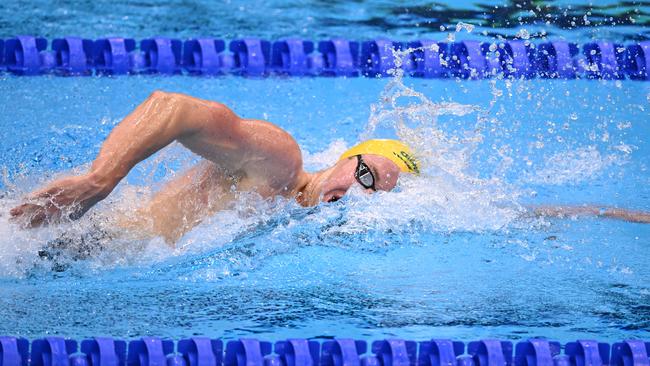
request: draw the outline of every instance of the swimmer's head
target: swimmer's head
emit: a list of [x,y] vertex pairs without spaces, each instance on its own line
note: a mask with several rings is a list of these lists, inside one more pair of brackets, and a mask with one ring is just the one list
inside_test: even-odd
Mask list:
[[363,142],[351,148],[342,154],[336,164],[321,184],[322,201],[331,202],[340,199],[353,185],[357,184],[363,189],[369,192],[380,190],[389,191],[395,187],[400,173],[406,173],[419,174],[419,164],[409,147],[400,141],[384,139],[376,139]]

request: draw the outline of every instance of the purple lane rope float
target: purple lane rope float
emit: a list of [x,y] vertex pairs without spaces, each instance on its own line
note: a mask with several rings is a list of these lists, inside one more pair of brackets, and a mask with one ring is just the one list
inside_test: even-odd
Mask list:
[[380,39],[358,42],[345,39],[333,39],[316,42],[302,39],[286,39],[273,42],[255,38],[237,39],[229,42],[213,38],[194,38],[183,41],[171,38],[157,37],[142,40],[138,43],[135,39],[114,37],[93,40],[76,37],[56,38],[49,45],[45,38],[30,36],[18,36],[0,41],[0,69],[15,75],[31,75],[52,74],[64,76],[150,74],[174,75],[181,74],[210,76],[229,75],[260,77],[272,75],[299,76],[388,77],[400,68],[407,75],[422,78],[443,78],[482,79],[486,78],[615,79],[650,80],[650,40],[626,45],[604,41],[594,41],[580,45],[565,41],[549,41],[537,43],[521,40],[486,42],[471,40],[448,42],[425,40],[402,42]]
[[398,339],[388,339],[368,342],[350,339],[336,339],[320,341],[303,339],[290,339],[273,343],[250,338],[227,341],[198,337],[174,341],[151,337],[128,341],[99,337],[78,341],[56,337],[50,337],[29,341],[23,338],[0,336],[0,365],[5,366],[417,366],[588,366],[649,366],[650,343],[639,340],[628,340],[611,344],[590,340],[580,340],[562,345],[558,342],[541,339],[530,339],[516,343],[489,339],[465,343],[444,339],[434,339],[420,342]]

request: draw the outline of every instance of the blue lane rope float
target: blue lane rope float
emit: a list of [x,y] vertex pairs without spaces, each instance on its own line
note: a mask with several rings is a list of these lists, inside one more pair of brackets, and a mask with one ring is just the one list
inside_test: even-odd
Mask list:
[[322,62],[315,61],[310,61],[309,56],[314,50],[314,46],[313,42],[299,39],[289,39],[287,40],[273,43],[271,65],[273,69],[280,74],[300,76],[315,74],[316,70],[322,70]]
[[354,41],[350,41],[343,39],[333,39],[326,41],[321,41],[318,45],[318,52],[311,58],[316,64],[321,65],[321,69],[316,69],[312,71],[317,75],[332,76],[341,76],[354,77],[359,76],[359,43]]
[[3,71],[4,69],[4,40],[0,39],[0,71]]
[[194,75],[220,75],[229,74],[257,77],[272,75],[301,76],[387,77],[391,75],[397,66],[393,51],[415,50],[409,53],[402,52],[400,67],[406,75],[423,78],[449,78],[478,79],[500,77],[511,78],[586,79],[617,79],[650,80],[650,40],[627,45],[603,41],[597,41],[580,45],[565,41],[551,41],[536,43],[521,40],[499,41],[494,43],[469,40],[448,43],[429,40],[402,42],[380,39],[361,42],[339,39],[324,40],[317,43],[302,39],[286,39],[273,42],[255,38],[237,39],[229,42],[207,37],[182,40],[160,37],[144,39],[138,43],[135,39],[114,37],[91,40],[78,37],[69,37],[54,39],[49,50],[47,39],[31,36],[17,36],[0,42],[0,69],[16,75],[37,75],[50,73],[57,75],[187,74]]
[[650,366],[650,342],[631,340],[610,344],[589,340],[582,340],[566,343],[562,349],[561,343],[542,339],[531,339],[516,343],[488,339],[466,343],[442,339],[419,342],[396,339],[389,339],[370,342],[348,339],[334,339],[321,342],[304,339],[290,339],[273,343],[252,339],[230,340],[224,345],[223,340],[200,337],[185,339],[176,342],[153,337],[145,337],[127,342],[105,337],[97,337],[81,341],[52,337],[34,340],[30,343],[27,339],[4,336],[0,338],[0,365],[5,366],[417,366],[606,366]]
[[66,38],[53,40],[51,48],[54,53],[56,61],[54,71],[64,74],[89,75],[92,74],[94,58],[92,54],[93,48],[93,42],[89,40],[75,37],[68,37]]
[[234,68],[234,56],[223,53],[225,49],[225,41],[207,38],[198,38],[196,39],[191,39],[185,42],[183,48],[183,66],[191,75],[218,75],[222,73],[222,70],[230,70]]

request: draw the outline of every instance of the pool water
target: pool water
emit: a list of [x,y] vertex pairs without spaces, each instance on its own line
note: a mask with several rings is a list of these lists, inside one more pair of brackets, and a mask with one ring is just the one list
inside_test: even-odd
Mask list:
[[[485,81],[345,78],[212,78],[139,76],[125,77],[17,77],[0,74],[0,165],[3,173],[0,206],[0,333],[32,338],[53,334],[76,338],[100,335],[128,338],[150,335],[177,338],[194,335],[230,338],[253,336],[270,340],[335,336],[370,339],[394,336],[419,340],[436,337],[466,340],[487,337],[517,339],[540,335],[564,341],[590,337],[605,341],[650,337],[650,225],[592,218],[538,218],[526,214],[529,205],[603,205],[650,211],[649,128],[650,83],[626,81],[546,80]],[[414,145],[425,165],[422,177],[402,177],[395,192],[366,195],[356,188],[342,201],[307,209],[284,199],[266,201],[244,194],[238,204],[209,218],[186,235],[172,249],[159,238],[113,237],[115,216],[139,206],[167,179],[198,160],[175,144],[135,168],[113,194],[79,221],[27,231],[8,221],[7,212],[27,193],[56,176],[81,171],[94,157],[108,132],[132,109],[157,88],[224,102],[242,117],[270,120],[290,132],[302,147],[306,166],[313,171],[328,166],[346,149],[365,137],[399,137]],[[38,251],[62,237],[75,245],[102,246],[82,260],[64,252],[49,258]],[[624,34],[643,34],[641,27]]]

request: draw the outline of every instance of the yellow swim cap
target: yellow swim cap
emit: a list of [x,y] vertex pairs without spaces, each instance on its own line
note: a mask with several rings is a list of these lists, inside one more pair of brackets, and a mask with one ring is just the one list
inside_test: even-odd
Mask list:
[[370,154],[379,155],[387,158],[394,162],[399,167],[401,171],[410,173],[419,174],[419,164],[408,146],[398,140],[384,139],[373,139],[361,143],[351,148],[341,155],[338,161],[354,156],[364,154]]

